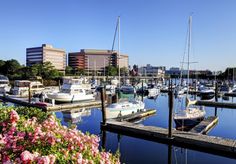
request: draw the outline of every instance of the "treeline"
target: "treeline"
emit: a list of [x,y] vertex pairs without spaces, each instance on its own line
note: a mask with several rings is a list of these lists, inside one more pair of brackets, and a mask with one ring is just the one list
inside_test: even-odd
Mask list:
[[64,75],[62,74],[64,73],[60,72],[54,68],[54,67],[50,62],[46,62],[41,64],[36,64],[32,66],[25,66],[20,64],[17,60],[13,59],[9,60],[5,60],[7,61],[1,60],[0,61],[0,74],[7,76],[8,78],[12,80],[19,79],[33,79],[37,77],[41,77],[44,79],[55,79],[59,78]]

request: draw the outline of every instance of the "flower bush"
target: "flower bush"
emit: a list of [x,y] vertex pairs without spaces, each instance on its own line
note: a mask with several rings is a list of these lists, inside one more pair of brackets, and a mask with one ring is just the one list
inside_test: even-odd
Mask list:
[[53,115],[49,113],[45,113],[36,108],[14,107],[0,107],[0,160],[4,163],[20,163],[24,164],[35,163],[43,164],[64,163],[78,163],[89,164],[98,163],[102,164],[119,163],[119,154],[113,155],[109,152],[99,151],[99,136],[93,135],[85,134],[75,128],[68,128],[61,125],[59,120]]

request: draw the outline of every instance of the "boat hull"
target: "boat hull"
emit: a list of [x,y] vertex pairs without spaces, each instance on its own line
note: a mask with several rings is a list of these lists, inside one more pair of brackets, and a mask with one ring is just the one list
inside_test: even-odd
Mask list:
[[204,118],[204,116],[195,118],[187,119],[174,119],[176,125],[176,129],[189,128],[190,128],[196,125],[201,122]]
[[52,93],[54,94],[49,94],[47,95],[49,99],[54,99],[55,101],[62,102],[73,102],[84,101],[93,100],[95,99],[93,95],[92,94],[86,95],[80,95],[66,94],[60,93],[62,94],[58,93]]

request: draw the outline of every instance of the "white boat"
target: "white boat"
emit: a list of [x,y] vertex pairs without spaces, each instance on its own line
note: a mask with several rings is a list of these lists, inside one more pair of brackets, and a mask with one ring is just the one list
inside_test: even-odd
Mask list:
[[10,91],[9,79],[5,76],[4,75],[0,75],[0,93],[5,93]]
[[88,87],[86,85],[82,85],[81,83],[81,79],[64,79],[63,84],[60,91],[56,93],[48,93],[47,95],[49,99],[53,99],[59,102],[68,102],[81,101],[94,100],[94,95],[90,92]]
[[27,96],[28,96],[29,92],[29,88],[30,86],[30,91],[32,95],[34,94],[38,94],[42,92],[44,89],[44,87],[42,83],[38,81],[21,80],[15,80],[13,89],[12,90],[12,94],[14,95],[18,95],[22,97]]
[[199,91],[199,96],[200,94],[201,99],[205,100],[206,99],[212,99],[215,95],[215,90],[210,88],[205,88]]
[[[204,119],[204,117],[206,113],[204,109],[199,107],[188,107],[193,104],[187,104],[185,110],[181,110],[180,112],[174,114],[174,120],[176,125],[176,129],[183,128],[188,128],[193,126],[197,124]],[[193,105],[195,103],[194,101]]]
[[106,108],[107,116],[108,119],[115,118],[122,116],[124,116],[130,114],[135,113],[139,111],[143,111],[144,110],[144,106],[145,106],[143,102],[139,100],[132,100],[128,101],[125,101],[111,104]]
[[136,92],[135,88],[131,85],[122,85],[120,89],[121,92],[125,94],[135,94]]
[[195,101],[190,101],[188,97],[189,89],[189,63],[190,65],[189,58],[190,53],[191,37],[191,26],[192,16],[189,17],[189,18],[188,43],[188,57],[187,62],[188,66],[187,83],[187,89],[186,102],[186,106],[184,110],[180,110],[176,113],[174,114],[174,118],[173,116],[176,125],[176,129],[183,128],[188,128],[193,126],[197,124],[202,120],[204,119],[205,114],[206,114],[204,109],[195,106],[191,107],[190,106],[195,104],[197,102]]
[[157,88],[153,87],[155,88],[149,88],[148,91],[148,98],[154,98],[158,96],[160,92],[160,90],[161,89]]

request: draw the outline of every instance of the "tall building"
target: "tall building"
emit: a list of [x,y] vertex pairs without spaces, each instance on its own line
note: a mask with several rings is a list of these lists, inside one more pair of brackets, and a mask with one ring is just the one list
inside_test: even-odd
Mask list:
[[53,48],[53,46],[51,45],[46,44],[42,44],[42,46],[40,47],[27,48],[26,51],[26,65],[29,66],[33,65],[34,64],[40,64],[44,62],[51,62],[52,64],[57,70],[62,71],[64,72],[66,67],[66,54],[64,50],[62,49]]
[[85,70],[88,73],[92,71],[97,71],[99,75],[100,74],[104,75],[106,70],[104,68],[110,65],[113,66],[118,67],[116,66],[120,65],[120,68],[124,67],[128,68],[128,55],[120,55],[120,62],[118,62],[118,57],[119,59],[118,53],[115,51],[105,50],[85,49],[81,49],[81,51],[79,52],[73,52],[68,54],[68,65],[75,69],[77,68]]

